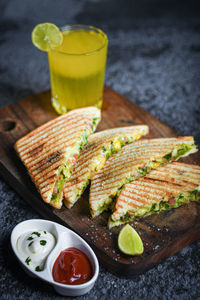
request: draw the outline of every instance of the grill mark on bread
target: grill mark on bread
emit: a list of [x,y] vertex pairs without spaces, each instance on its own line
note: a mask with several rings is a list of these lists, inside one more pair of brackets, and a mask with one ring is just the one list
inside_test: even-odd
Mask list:
[[62,154],[59,150],[57,151],[52,153],[48,155],[48,156],[41,160],[37,170],[37,172],[40,171],[40,172],[45,170],[52,166],[53,165],[57,162],[62,160],[64,157],[63,152]]
[[38,156],[42,151],[45,145],[45,143],[40,144],[39,146],[37,146],[29,151],[29,154],[32,158],[34,156]]
[[[18,149],[22,152],[23,151],[21,148],[22,146],[27,144],[28,142],[30,145],[32,140],[33,142],[38,139],[43,135],[50,130],[52,130],[58,127],[64,123],[64,126],[69,126],[71,121],[72,125],[74,123],[74,119],[76,119],[76,121],[80,121],[81,119],[88,120],[95,118],[97,115],[97,113],[95,117],[94,108],[92,107],[87,108],[89,109],[80,109],[81,111],[80,112],[76,112],[72,111],[68,113],[58,117],[46,123],[32,131],[28,134],[17,141],[17,145]],[[86,121],[85,124],[87,123]]]
[[[43,164],[44,158],[45,160],[46,156],[48,156],[55,152],[55,150],[58,151],[62,151],[64,155],[63,147],[67,144],[63,142],[63,144],[60,144],[56,147],[49,149],[50,150],[45,152],[47,153],[43,155],[38,157],[38,160],[34,161],[35,160],[27,162],[25,161],[28,167],[31,171],[32,172],[36,171],[37,173],[37,171]],[[70,147],[75,144],[68,144],[69,148]]]
[[[46,149],[50,147],[50,148],[55,146],[55,144],[59,144],[61,141],[65,140],[69,140],[72,138],[74,138],[74,136],[77,132],[77,130],[80,131],[80,130],[85,128],[84,124],[79,124],[79,126],[74,127],[73,130],[69,129],[66,132],[66,130],[64,127],[61,135],[60,132],[61,131],[56,131],[55,134],[51,134],[51,132],[49,132],[49,134],[46,138],[42,137],[41,138],[39,141],[40,142],[45,143],[46,147],[45,147]],[[30,147],[28,144],[27,147],[24,151],[20,152],[23,157],[29,161],[29,159],[30,159],[28,154]],[[30,146],[32,147],[30,148],[35,147],[34,145],[36,144],[37,146],[37,142]],[[59,135],[59,139],[58,141],[58,137]]]
[[40,182],[40,187],[43,188],[47,186],[51,183],[55,182],[55,177],[57,177],[57,175],[55,174],[52,175],[47,178],[47,179],[42,182]]
[[[48,144],[49,146],[52,145],[57,141],[59,135],[59,139],[61,140],[67,136],[68,136],[69,140],[71,135],[72,138],[73,136],[77,131],[77,129],[80,130],[81,128],[85,128],[85,122],[80,121],[78,124],[71,124],[74,125],[70,127],[65,124],[64,124],[62,128],[58,129],[59,128],[54,128],[57,130],[52,131],[52,128],[50,128],[49,133],[48,131],[45,135],[41,135],[41,137],[37,140],[34,139],[32,144],[24,146],[23,150],[20,149],[20,153],[25,157],[28,153],[30,148],[34,147],[35,143],[37,145],[38,142],[42,142]],[[66,125],[67,127],[67,132],[66,129]]]

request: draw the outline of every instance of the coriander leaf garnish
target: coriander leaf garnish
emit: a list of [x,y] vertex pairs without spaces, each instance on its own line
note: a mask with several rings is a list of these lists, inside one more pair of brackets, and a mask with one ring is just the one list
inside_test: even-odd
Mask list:
[[27,257],[25,261],[25,262],[28,266],[31,261],[30,257]]
[[46,233],[48,232],[44,231],[43,230],[44,234],[48,234]]
[[30,236],[27,240],[33,240],[33,237]]
[[39,266],[37,266],[35,269],[35,271],[39,272],[43,270],[39,268],[41,267]]
[[166,159],[169,163],[171,160],[171,153],[166,155],[162,158]]
[[40,243],[40,245],[45,246],[47,242],[46,240],[41,240]]
[[28,244],[29,248],[33,243],[33,241],[32,241]]
[[32,232],[32,236],[34,234],[38,236],[39,238],[41,234],[38,232]]

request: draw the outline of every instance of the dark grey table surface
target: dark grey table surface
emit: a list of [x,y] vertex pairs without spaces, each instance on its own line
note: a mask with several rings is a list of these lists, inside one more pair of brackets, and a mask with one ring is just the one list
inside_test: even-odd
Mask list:
[[[0,0],[0,107],[7,105],[21,98],[46,89],[50,87],[47,57],[46,53],[41,52],[32,45],[30,38],[32,29],[37,23],[46,22],[52,22],[60,26],[67,24],[90,24],[101,28],[109,35],[109,50],[106,77],[106,84],[129,98],[184,135],[194,135],[198,145],[200,143],[200,23],[198,1],[173,1],[143,0],[139,1],[107,0],[88,0],[84,1],[72,0],[33,0]],[[99,277],[94,287],[90,293],[77,299],[200,299],[200,240],[192,244],[146,273],[131,279],[121,279],[113,275],[101,267]],[[38,280],[28,277],[20,267],[12,253],[9,241],[11,231],[16,224],[24,220],[41,217],[24,202],[6,183],[2,177],[0,181],[0,211],[1,219],[0,241],[1,245],[0,268],[0,299],[65,299],[56,294],[52,287]]]

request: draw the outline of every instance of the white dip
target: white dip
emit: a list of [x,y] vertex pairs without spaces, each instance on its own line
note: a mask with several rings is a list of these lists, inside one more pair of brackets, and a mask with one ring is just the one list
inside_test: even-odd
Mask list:
[[50,233],[44,230],[39,230],[41,231],[30,231],[20,236],[17,241],[17,250],[27,266],[36,271],[40,271],[43,270],[46,259],[54,247],[56,243],[55,237]]

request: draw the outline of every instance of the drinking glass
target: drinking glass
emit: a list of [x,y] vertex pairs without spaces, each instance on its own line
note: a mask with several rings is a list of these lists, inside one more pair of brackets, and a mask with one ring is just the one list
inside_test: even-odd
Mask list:
[[108,41],[107,35],[101,30],[92,26],[80,25],[68,25],[61,28],[63,35],[63,42],[61,46],[55,48],[48,52],[49,65],[51,82],[52,105],[59,114],[67,113],[67,111],[77,108],[89,106],[96,106],[101,109],[104,84],[104,79],[106,64]]

